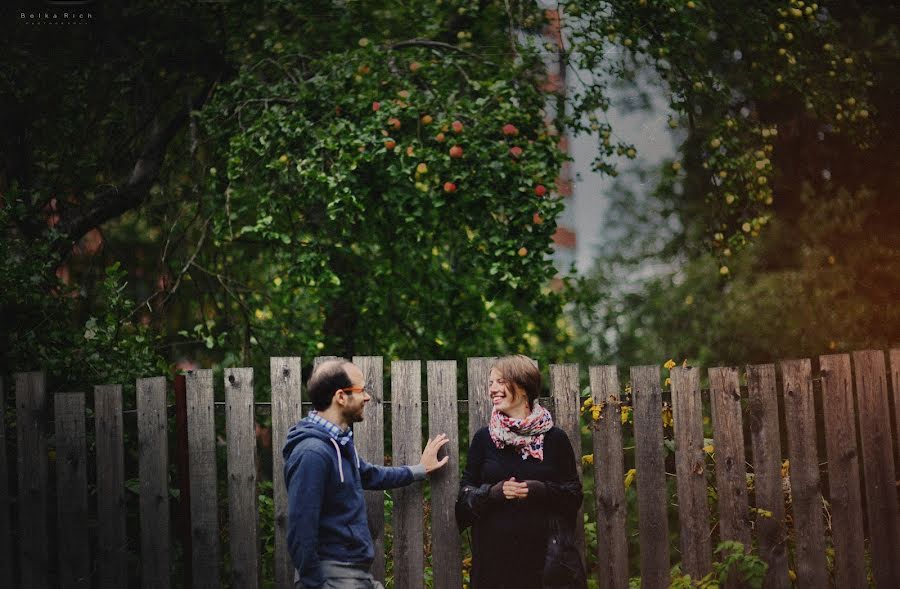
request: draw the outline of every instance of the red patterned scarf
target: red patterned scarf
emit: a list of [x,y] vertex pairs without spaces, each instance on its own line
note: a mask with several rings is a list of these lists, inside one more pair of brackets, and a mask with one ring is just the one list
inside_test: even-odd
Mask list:
[[543,461],[544,434],[553,427],[553,419],[549,411],[542,407],[535,399],[530,415],[523,419],[514,419],[495,409],[492,412],[489,424],[489,432],[492,440],[498,449],[510,445],[520,450],[523,461],[530,456]]

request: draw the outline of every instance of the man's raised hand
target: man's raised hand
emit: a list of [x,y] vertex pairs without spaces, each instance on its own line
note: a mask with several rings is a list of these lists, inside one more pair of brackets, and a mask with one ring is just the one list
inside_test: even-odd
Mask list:
[[439,451],[445,444],[449,443],[449,439],[447,435],[443,433],[428,441],[424,449],[421,457],[420,464],[425,467],[426,473],[430,473],[435,470],[444,466],[449,461],[449,455],[439,460],[437,457]]

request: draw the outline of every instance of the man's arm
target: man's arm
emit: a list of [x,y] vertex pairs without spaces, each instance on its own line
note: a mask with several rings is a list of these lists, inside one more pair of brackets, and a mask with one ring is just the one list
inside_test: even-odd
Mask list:
[[285,464],[285,478],[287,482],[288,502],[287,540],[289,553],[298,572],[300,581],[304,587],[313,588],[323,586],[326,580],[322,572],[318,554],[319,521],[322,502],[324,498],[324,484],[328,474],[329,462],[316,452],[295,450]]
[[420,459],[420,463],[416,465],[397,467],[385,467],[372,465],[360,460],[360,475],[363,488],[369,490],[378,490],[394,488],[404,486],[418,480],[424,480],[429,473],[444,466],[450,460],[448,455],[438,461],[437,455],[441,447],[449,442],[449,438],[444,434],[440,434],[433,439],[428,441]]

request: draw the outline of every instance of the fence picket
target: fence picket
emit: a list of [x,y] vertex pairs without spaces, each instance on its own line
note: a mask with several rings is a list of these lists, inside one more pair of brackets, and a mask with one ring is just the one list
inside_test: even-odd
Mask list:
[[7,461],[6,432],[6,401],[4,393],[4,381],[0,376],[0,586],[9,587],[14,586],[14,569],[12,551],[12,527],[10,515],[9,478],[9,470]]
[[900,467],[900,349],[891,349],[890,354],[891,372],[894,409],[896,431],[894,433],[896,464]]
[[631,367],[634,413],[636,478],[638,499],[638,517],[640,544],[640,563],[642,586],[648,589],[665,588],[669,586],[669,566],[667,496],[664,459],[663,428],[661,417],[662,404],[659,366]]
[[443,432],[451,438],[438,457],[449,455],[448,464],[430,476],[432,526],[431,530],[434,589],[456,589],[462,586],[460,535],[455,520],[455,502],[459,488],[459,450],[457,404],[457,378],[456,363],[452,361],[429,361],[426,365],[428,400],[429,437],[433,438]]
[[682,570],[696,580],[711,572],[710,518],[707,503],[706,462],[704,447],[703,422],[699,369],[692,367],[676,367],[671,370],[672,396],[676,459],[676,476],[680,529],[680,545],[682,557]]
[[866,587],[866,576],[864,555],[863,522],[858,459],[856,444],[857,435],[849,355],[820,356],[820,369],[822,377],[823,403],[825,418],[825,436],[828,465],[829,493],[832,515],[832,537],[835,553],[835,580],[838,587],[851,589]]
[[253,368],[231,368],[224,371],[226,406],[229,533],[232,564],[231,586],[252,589],[258,588],[259,568],[259,545],[256,476],[256,439],[254,403]]
[[213,370],[195,370],[186,376],[188,415],[189,464],[191,495],[192,550],[193,589],[214,589],[220,586],[219,565],[219,531],[217,493],[217,475],[213,375]]
[[783,486],[781,475],[781,452],[775,366],[771,364],[747,366],[748,392],[748,409],[747,414],[753,451],[755,508],[771,513],[771,517],[757,516],[755,521],[760,557],[769,565],[763,586],[774,589],[785,589],[789,586],[787,540]]
[[275,589],[294,589],[294,565],[288,552],[286,543],[288,503],[283,471],[284,463],[282,448],[287,436],[288,429],[301,418],[301,357],[271,357],[270,362],[271,402],[273,469],[273,488],[275,531],[274,564]]
[[491,364],[494,362],[495,357],[476,357],[467,359],[468,408],[469,427],[468,432],[470,441],[478,430],[487,425],[491,414],[491,406],[487,388]]
[[44,374],[40,372],[15,373],[17,411],[16,415],[18,456],[19,538],[21,586],[38,589],[48,588],[49,553],[47,504],[48,496],[47,410],[48,401]]
[[716,484],[720,517],[719,522],[721,540],[740,541],[748,551],[750,547],[750,528],[741,408],[741,396],[737,369],[733,367],[719,367],[709,369],[711,407],[716,465]]
[[[573,448],[578,475],[580,480],[582,472],[582,451],[579,415],[580,398],[579,369],[578,364],[552,364],[550,368],[550,389],[553,400],[554,409],[553,414],[555,424],[565,432]],[[583,508],[579,508],[576,518],[576,538],[579,551],[583,556],[585,550],[585,544],[583,514]]]
[[167,479],[168,465],[168,449],[166,395],[166,382],[164,377],[137,379],[137,395],[140,493],[139,502],[141,537],[141,585],[143,589],[166,589],[170,586],[169,573],[170,556],[169,523],[170,517]]
[[885,368],[883,352],[877,350],[853,352],[859,410],[867,510],[871,539],[872,561],[876,587],[900,587],[900,521],[898,517],[896,481],[894,465]]
[[[414,484],[393,490],[394,505],[393,526],[394,585],[397,589],[420,588],[424,586],[423,540],[424,526],[423,494],[421,485]],[[392,456],[394,466],[419,463],[422,448],[421,429],[421,365],[419,361],[393,361],[391,367],[392,438],[393,447]]]
[[[371,398],[366,407],[363,421],[354,425],[354,443],[360,458],[372,464],[384,465],[384,406],[383,383],[383,358],[379,356],[363,357],[353,357],[353,363],[358,366],[363,373],[366,386]],[[369,490],[364,492],[367,512],[368,523],[374,546],[375,556],[369,572],[383,584],[385,577],[384,530],[384,490]]]
[[819,484],[819,472],[816,445],[816,425],[810,361],[806,359],[781,362],[788,447],[793,518],[795,526],[796,540],[797,586],[801,588],[819,588],[827,586],[822,499]]
[[623,481],[624,475],[624,458],[622,448],[622,433],[620,415],[620,388],[616,366],[591,366],[589,372],[593,404],[602,408],[602,419],[592,422],[594,428],[593,439],[595,498],[597,518],[598,566],[599,589],[615,589],[628,586],[628,552],[626,522],[626,505]]
[[86,588],[91,586],[88,529],[85,418],[85,401],[83,393],[56,393],[54,397],[54,415],[56,446],[56,478],[57,488],[65,492],[57,492],[57,512],[58,546],[60,588]]
[[123,434],[122,385],[101,385],[94,389],[97,487],[98,539],[98,576],[100,589],[119,589],[128,585],[127,568],[127,544]]

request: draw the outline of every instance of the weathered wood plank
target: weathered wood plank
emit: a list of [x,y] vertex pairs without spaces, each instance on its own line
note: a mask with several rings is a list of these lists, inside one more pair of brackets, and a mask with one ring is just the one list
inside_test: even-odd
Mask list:
[[253,589],[259,586],[259,547],[256,466],[256,436],[254,404],[253,368],[231,368],[224,371],[226,408],[229,533],[232,564],[231,586]]
[[709,369],[711,407],[716,465],[716,486],[718,495],[720,536],[722,540],[732,540],[741,542],[749,551],[751,539],[744,450],[743,430],[741,411],[741,397],[738,373],[735,367],[718,367]]
[[[384,406],[383,383],[383,357],[378,357],[354,357],[352,362],[362,370],[367,390],[371,398],[365,407],[364,421],[354,424],[354,443],[360,458],[371,464],[384,465]],[[383,583],[385,579],[384,530],[384,491],[378,490],[364,491],[369,529],[373,540],[375,555],[370,571],[375,578]]]
[[853,361],[860,416],[860,425],[867,511],[871,538],[872,561],[876,587],[900,587],[900,522],[898,516],[896,478],[893,460],[893,447],[889,416],[890,412],[883,352],[879,350],[853,352]]
[[636,481],[637,486],[639,535],[641,548],[640,557],[640,567],[643,587],[649,589],[666,588],[669,584],[669,563],[667,501],[662,423],[661,416],[662,405],[659,366],[632,367],[630,372],[632,383],[634,410]]
[[56,393],[54,397],[54,412],[56,452],[57,514],[59,573],[60,588],[86,588],[91,586],[90,569],[90,557],[88,537],[88,518],[85,421],[85,401],[83,393]]
[[900,348],[890,350],[890,355],[892,386],[894,406],[895,425],[896,429],[894,433],[896,465],[900,465]]
[[140,493],[139,504],[141,535],[141,585],[143,589],[166,589],[170,586],[169,573],[170,556],[168,478],[168,446],[166,400],[166,382],[164,377],[137,379],[137,395]]
[[747,366],[748,392],[748,408],[747,415],[752,443],[754,474],[755,507],[772,513],[771,517],[757,516],[755,521],[760,557],[769,565],[763,586],[774,589],[787,589],[790,584],[788,573],[787,533],[785,522],[785,509],[781,468],[781,452],[775,366],[771,364]]
[[849,354],[820,356],[820,365],[825,423],[825,437],[828,466],[829,493],[832,513],[832,537],[835,553],[835,576],[836,586],[849,589],[863,588],[867,585],[864,554],[863,517],[858,460],[856,423],[850,362]]
[[434,589],[456,589],[462,586],[460,535],[455,520],[455,503],[459,488],[459,451],[457,405],[457,378],[456,361],[429,361],[426,366],[428,398],[429,437],[433,438],[442,433],[449,435],[450,441],[439,454],[439,459],[448,454],[449,460],[447,465],[430,476],[432,528],[432,553]]
[[600,589],[616,589],[628,586],[628,550],[626,524],[627,507],[623,482],[624,476],[624,457],[622,447],[622,432],[620,416],[620,387],[616,366],[591,366],[589,371],[593,405],[601,407],[601,419],[592,422],[594,430],[592,438],[594,461],[594,477],[597,520],[598,562],[598,579]]
[[6,434],[6,404],[3,380],[0,376],[0,586],[9,587],[14,586],[14,564],[12,550],[12,542],[13,534],[10,513],[9,480],[9,472],[7,459]]
[[[424,583],[423,540],[423,494],[421,485],[416,484],[393,490],[394,503],[393,526],[394,585],[397,589],[422,588]],[[418,463],[422,450],[421,427],[421,365],[419,361],[393,361],[391,368],[391,381],[393,462],[395,466]]]
[[[582,472],[582,450],[579,413],[580,401],[579,366],[575,364],[552,364],[550,368],[550,389],[554,407],[553,414],[555,425],[564,431],[568,437],[574,452],[577,472],[580,480]],[[576,518],[576,537],[580,554],[585,554],[585,544],[583,514],[583,508],[579,508]]]
[[94,397],[97,477],[98,551],[98,577],[100,589],[119,589],[128,585],[127,558],[128,554],[126,520],[122,391],[121,385],[103,385],[95,387]]
[[487,426],[491,413],[492,408],[487,390],[490,369],[495,357],[476,357],[467,359],[468,410],[469,426],[469,442],[473,438],[475,433],[483,427]]
[[193,589],[209,588],[214,589],[220,586],[219,563],[220,559],[217,491],[217,475],[213,375],[212,370],[205,369],[191,372],[186,376],[188,411],[189,462],[191,495],[192,555]]
[[796,542],[795,560],[797,569],[797,586],[801,588],[819,588],[827,586],[827,577],[824,540],[823,505],[819,482],[815,413],[810,360],[782,361],[783,386],[790,471],[790,481]]
[[676,459],[676,474],[680,529],[680,546],[682,558],[682,570],[696,580],[711,572],[710,517],[707,502],[706,467],[704,446],[703,417],[698,368],[676,367],[671,370],[672,396]]
[[48,515],[47,511],[48,489],[47,417],[48,400],[44,373],[39,372],[15,373],[18,477],[19,534],[20,578],[22,587],[41,589],[49,587],[48,572],[49,568]]
[[282,450],[289,428],[301,419],[301,357],[271,357],[270,362],[270,369],[272,421],[273,487],[275,530],[274,563],[275,589],[294,589],[294,566],[287,549],[287,527],[288,501],[284,478],[284,462]]

